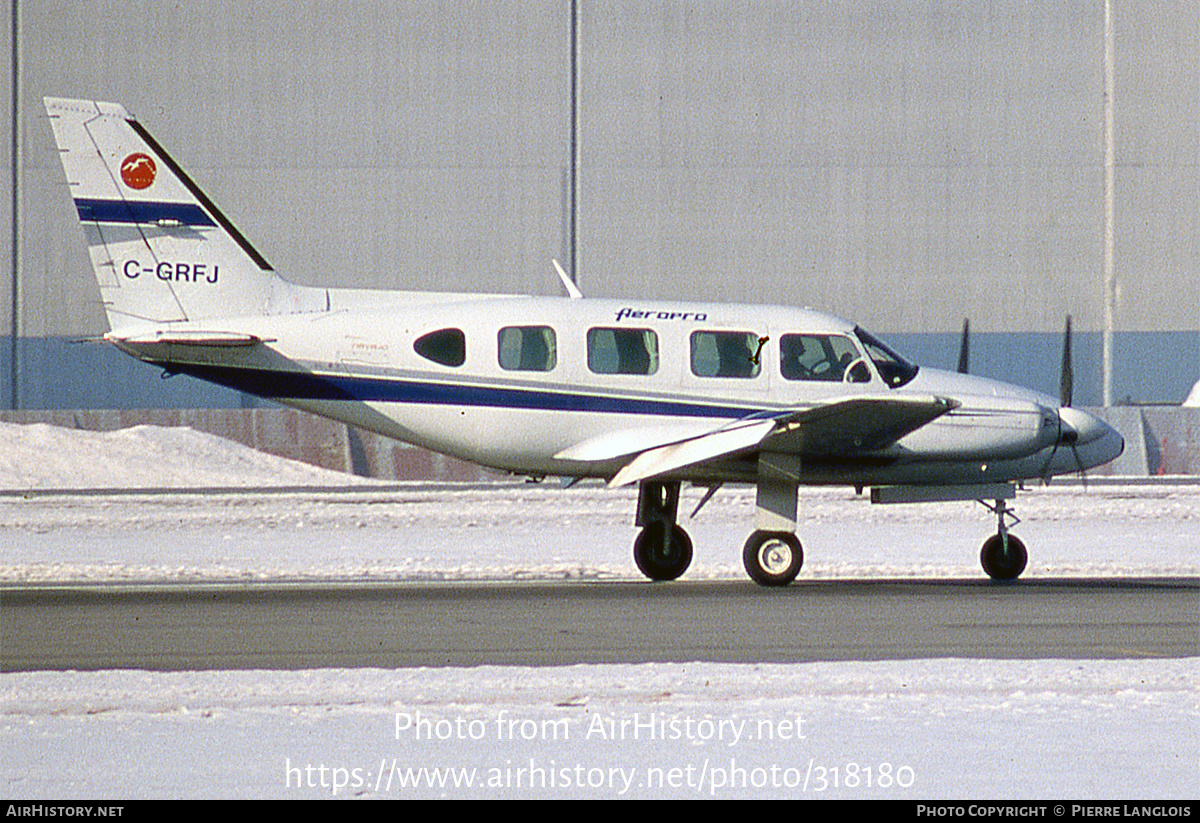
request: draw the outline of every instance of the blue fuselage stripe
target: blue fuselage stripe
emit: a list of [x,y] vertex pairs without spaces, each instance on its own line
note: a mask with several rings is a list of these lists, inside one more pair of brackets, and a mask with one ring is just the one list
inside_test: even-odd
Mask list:
[[129,200],[76,198],[75,202],[80,219],[87,222],[133,224],[177,223],[186,226],[216,226],[213,220],[198,204]]
[[763,409],[664,400],[620,397],[520,388],[506,388],[387,378],[340,376],[192,364],[171,364],[169,370],[258,396],[282,400],[325,400],[403,403],[476,407],[499,407],[535,410],[740,419]]

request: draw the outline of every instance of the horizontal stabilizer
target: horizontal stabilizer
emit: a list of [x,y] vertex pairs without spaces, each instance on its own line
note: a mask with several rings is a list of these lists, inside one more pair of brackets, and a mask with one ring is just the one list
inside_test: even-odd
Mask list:
[[174,346],[232,348],[252,346],[265,341],[261,338],[247,333],[201,330],[157,330],[147,332],[123,334],[111,332],[105,335],[104,339],[121,348],[135,348],[143,350],[158,346]]

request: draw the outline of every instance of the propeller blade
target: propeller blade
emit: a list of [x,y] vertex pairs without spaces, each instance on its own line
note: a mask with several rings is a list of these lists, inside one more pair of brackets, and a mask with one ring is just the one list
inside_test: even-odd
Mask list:
[[1067,407],[1072,406],[1073,398],[1073,368],[1071,348],[1072,337],[1071,328],[1071,316],[1067,314],[1063,345],[1062,363],[1060,381],[1060,401],[1062,406]]
[[969,318],[964,320],[957,371],[963,374],[969,373]]
[[1076,444],[1072,443],[1070,447],[1078,468],[1084,490],[1087,490],[1087,477],[1086,470],[1079,455]]

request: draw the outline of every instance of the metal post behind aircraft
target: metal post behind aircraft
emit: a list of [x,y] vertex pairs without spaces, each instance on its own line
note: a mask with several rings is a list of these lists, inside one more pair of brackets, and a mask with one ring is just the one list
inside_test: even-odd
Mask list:
[[757,526],[743,548],[746,571],[761,585],[787,585],[800,571],[804,553],[795,532],[799,485],[870,486],[873,503],[990,500],[999,526],[980,553],[984,570],[995,579],[1014,579],[1026,567],[1026,550],[1008,531],[1016,483],[1097,467],[1121,454],[1123,439],[1106,424],[1051,397],[984,378],[917,367],[860,327],[826,314],[792,307],[585,298],[573,288],[569,298],[313,288],[284,281],[143,127],[118,104],[47,98],[45,103],[111,327],[103,339],[142,361],[497,469],[534,477],[603,478],[613,486],[638,483],[636,564],[651,580],[673,580],[687,570],[693,547],[677,516],[681,484],[753,483],[757,490]]

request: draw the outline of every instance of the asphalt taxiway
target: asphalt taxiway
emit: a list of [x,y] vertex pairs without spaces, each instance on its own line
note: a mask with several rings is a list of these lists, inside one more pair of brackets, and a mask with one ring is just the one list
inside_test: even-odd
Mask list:
[[1200,579],[1190,578],[1030,579],[1007,585],[981,580],[806,580],[775,591],[742,581],[433,583],[352,581],[174,584],[11,585],[0,588],[0,670],[397,668],[418,666],[547,665],[699,661],[752,663],[940,658],[1091,659],[1200,656]]

